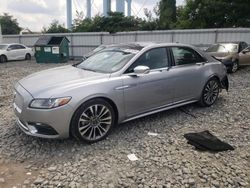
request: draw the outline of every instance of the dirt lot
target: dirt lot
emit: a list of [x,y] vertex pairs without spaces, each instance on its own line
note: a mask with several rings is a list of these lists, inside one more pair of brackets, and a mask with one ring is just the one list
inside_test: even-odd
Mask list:
[[[12,109],[13,87],[16,81],[30,74],[41,70],[63,65],[49,64],[37,64],[33,62],[20,61],[0,64],[0,183],[0,187],[105,187],[250,187],[250,88],[250,67],[240,69],[237,73],[229,75],[230,85],[230,92],[223,91],[215,105],[208,108],[202,108],[194,104],[160,113],[133,121],[117,126],[106,140],[90,145],[78,142],[73,139],[59,140],[49,140],[30,137],[21,132],[16,125],[15,118]],[[234,151],[216,153],[202,152],[197,151],[187,144],[183,134],[189,132],[209,130],[221,139],[236,147]],[[131,162],[126,156],[133,152],[140,160]],[[155,136],[149,136],[148,132],[159,133]]]

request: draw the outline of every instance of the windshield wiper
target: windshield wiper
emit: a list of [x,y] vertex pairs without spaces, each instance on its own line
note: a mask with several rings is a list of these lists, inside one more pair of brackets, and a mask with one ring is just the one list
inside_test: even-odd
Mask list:
[[78,68],[88,71],[96,72],[98,72],[94,70],[81,67]]

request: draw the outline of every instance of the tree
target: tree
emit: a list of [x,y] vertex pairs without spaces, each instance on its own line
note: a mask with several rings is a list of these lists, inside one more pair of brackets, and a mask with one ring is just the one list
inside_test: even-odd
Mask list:
[[41,32],[48,33],[66,33],[70,31],[64,27],[64,26],[60,24],[58,20],[53,20],[49,27],[47,28],[43,28],[43,31]]
[[[144,14],[146,18],[144,19],[140,22],[140,27],[139,25],[140,30],[147,30],[145,31],[155,30],[159,29],[159,22],[158,24],[159,20],[158,19],[153,17],[152,12],[153,11],[151,11],[146,8],[144,8]],[[156,8],[154,8],[154,12],[156,13],[157,12]]]
[[177,12],[177,28],[214,28],[235,27],[250,27],[250,3],[244,0],[186,0],[186,5],[182,7],[178,7]]
[[162,29],[170,29],[175,27],[176,17],[176,0],[161,0],[158,5],[158,13],[157,11],[159,18],[159,27]]
[[142,22],[142,19],[136,18],[132,16],[128,17],[124,17],[123,13],[117,12],[110,12],[108,17],[97,15],[93,18],[92,19],[88,18],[82,19],[81,14],[78,14],[77,18],[74,20],[73,29],[74,32],[97,32],[104,31],[108,32],[113,33],[121,31],[130,31],[139,30],[140,23]]
[[17,19],[14,19],[13,16],[12,16],[7,13],[5,13],[1,16],[0,14],[0,22],[2,30],[2,34],[4,35],[9,34],[19,34],[19,32],[20,32],[22,28],[18,26],[20,25],[18,24]]

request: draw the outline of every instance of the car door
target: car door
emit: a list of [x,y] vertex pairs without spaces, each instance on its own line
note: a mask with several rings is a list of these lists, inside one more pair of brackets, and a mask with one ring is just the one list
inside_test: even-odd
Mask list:
[[7,49],[7,56],[8,60],[16,60],[17,58],[17,45],[10,45]]
[[[146,52],[132,64],[124,74],[123,78],[124,100],[126,113],[127,117],[129,117],[143,113],[159,107],[165,105],[171,104],[173,95],[172,91],[173,85],[171,75],[168,71],[169,59],[168,52],[166,48],[156,48],[150,50]],[[139,65],[146,66],[150,68],[149,73],[140,75],[133,75],[133,69]]]
[[24,59],[26,54],[25,55],[26,51],[26,48],[24,46],[17,44],[15,46],[15,54],[16,58],[14,59],[20,60]]
[[21,59],[25,59],[26,52],[26,48],[22,45],[17,45],[17,58],[21,60]]
[[174,75],[174,79],[175,85],[173,91],[174,89],[174,95],[173,102],[175,103],[179,103],[191,100],[197,100],[200,95],[202,90],[205,83],[205,80],[203,80],[205,73],[206,60],[197,52],[193,49],[188,47],[179,47],[175,46],[177,47],[170,47],[173,59],[174,64],[172,66],[169,71],[170,72]]
[[245,49],[239,53],[239,65],[250,65],[250,47],[249,47]]

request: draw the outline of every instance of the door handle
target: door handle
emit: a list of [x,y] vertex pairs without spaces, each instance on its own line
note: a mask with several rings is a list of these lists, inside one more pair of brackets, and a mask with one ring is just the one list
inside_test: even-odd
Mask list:
[[196,65],[204,65],[206,63],[203,62],[199,62],[201,63],[196,63]]
[[115,90],[121,90],[129,88],[136,86],[136,84],[130,84],[132,85],[127,85],[116,87]]

